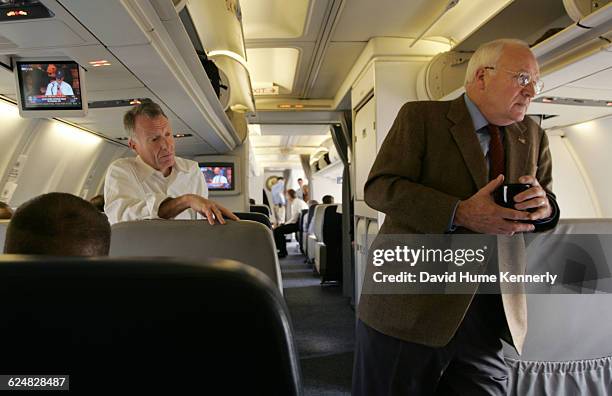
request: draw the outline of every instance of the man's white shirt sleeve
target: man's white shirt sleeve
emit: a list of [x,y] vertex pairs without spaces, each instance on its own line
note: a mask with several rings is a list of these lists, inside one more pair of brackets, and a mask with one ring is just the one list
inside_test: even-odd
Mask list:
[[291,205],[291,217],[288,223],[297,223],[299,219],[300,212],[304,209],[308,209],[308,205],[302,200],[298,198],[297,198],[295,199],[294,199]]

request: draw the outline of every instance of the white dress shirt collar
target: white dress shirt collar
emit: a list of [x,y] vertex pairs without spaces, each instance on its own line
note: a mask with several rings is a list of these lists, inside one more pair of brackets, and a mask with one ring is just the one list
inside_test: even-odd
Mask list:
[[[135,165],[135,170],[138,176],[141,180],[145,180],[152,176],[153,174],[157,173],[161,178],[165,177],[161,171],[155,169],[143,161],[141,157],[137,155]],[[167,177],[170,177],[174,171],[181,173],[188,173],[189,169],[185,168],[185,162],[178,160],[175,156],[175,163],[172,167],[171,172]]]

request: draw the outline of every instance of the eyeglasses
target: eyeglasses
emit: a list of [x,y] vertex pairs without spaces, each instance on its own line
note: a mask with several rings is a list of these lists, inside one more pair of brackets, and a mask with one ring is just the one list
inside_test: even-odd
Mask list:
[[[529,73],[525,72],[515,72],[507,69],[499,68],[503,71],[513,74],[518,84],[522,87],[526,87],[533,83],[534,90],[536,95],[540,94],[543,90],[544,86],[544,82],[541,80],[532,79],[532,77]],[[496,67],[485,67],[483,69],[496,70]]]

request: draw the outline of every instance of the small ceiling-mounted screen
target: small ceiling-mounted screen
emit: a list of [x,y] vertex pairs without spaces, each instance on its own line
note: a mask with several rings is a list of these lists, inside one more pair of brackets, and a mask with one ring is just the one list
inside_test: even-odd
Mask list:
[[84,88],[84,70],[75,61],[28,61],[20,60],[15,62],[15,72],[17,76],[18,96],[20,107],[20,114],[24,117],[84,116],[87,111],[87,103]]
[[200,162],[199,165],[201,170],[204,174],[209,191],[232,191],[235,189],[234,172],[234,163],[208,163]]

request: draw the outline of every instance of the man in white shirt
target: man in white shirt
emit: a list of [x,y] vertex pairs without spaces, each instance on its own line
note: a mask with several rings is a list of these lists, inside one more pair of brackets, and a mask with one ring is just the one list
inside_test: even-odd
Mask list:
[[296,194],[299,199],[304,200],[304,196],[303,187],[304,183],[302,178],[298,178],[297,181],[297,182],[299,186],[298,190],[296,190]]
[[217,222],[225,224],[224,217],[234,220],[239,220],[232,212],[207,198],[208,192],[204,176],[195,161],[175,157],[175,144],[170,123],[159,105],[148,101],[132,108],[124,117],[124,126],[130,135],[129,146],[138,156],[134,158],[126,158],[118,159],[110,165],[106,175],[104,192],[105,198],[105,211],[111,224],[125,221],[160,218],[169,219],[194,219],[206,217],[211,225]]
[[286,247],[285,234],[293,233],[298,231],[298,221],[301,210],[308,209],[308,205],[301,199],[297,198],[295,190],[291,189],[286,191],[289,203],[288,208],[290,215],[290,217],[286,223],[274,229],[274,236],[277,250],[279,250],[279,257],[282,258],[287,256],[287,251]]
[[223,171],[218,167],[215,167],[213,171],[215,175],[212,180],[212,183],[219,184],[226,184],[228,183],[228,179],[223,175]]
[[55,77],[55,81],[50,82],[47,86],[45,94],[47,96],[53,95],[58,96],[73,96],[74,94],[72,88],[69,84],[64,81],[64,71],[61,69],[57,69]]

